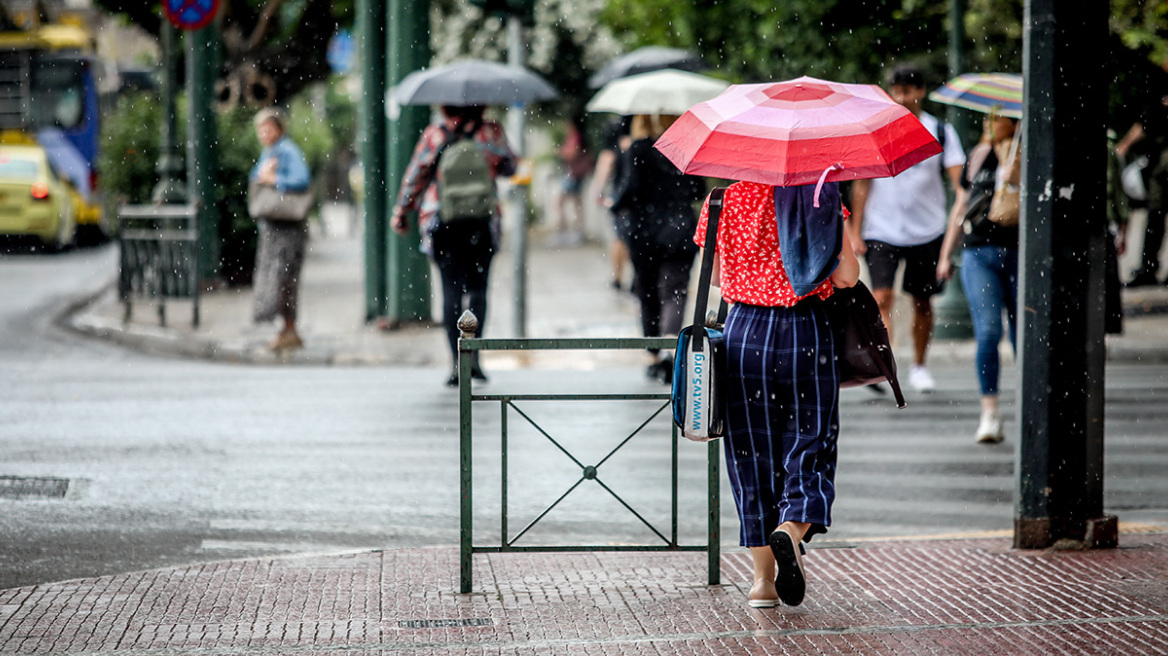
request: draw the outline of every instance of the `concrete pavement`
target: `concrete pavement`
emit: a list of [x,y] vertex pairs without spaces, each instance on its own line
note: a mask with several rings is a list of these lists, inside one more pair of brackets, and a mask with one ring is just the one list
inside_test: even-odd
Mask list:
[[[745,605],[750,582],[749,554],[736,549],[721,557],[722,586],[706,586],[705,554],[604,553],[594,554],[489,554],[475,556],[475,586],[469,595],[458,594],[458,556],[456,548],[405,549],[230,561],[0,590],[0,654],[85,654],[112,651],[129,654],[385,654],[682,654],[812,653],[835,654],[1168,654],[1168,534],[1162,526],[1121,525],[1121,548],[1088,552],[1011,550],[1008,535],[968,536],[958,539],[814,544],[808,553],[809,598],[801,607],[754,611]],[[435,367],[435,385],[444,377],[449,359],[440,328],[419,326],[388,332],[363,324],[360,241],[355,237],[314,235],[301,289],[305,349],[282,359],[263,349],[275,328],[250,326],[250,292],[221,289],[202,298],[202,327],[192,330],[184,303],[170,304],[168,328],[160,328],[150,307],[136,307],[133,322],[122,323],[122,308],[108,291],[63,319],[73,329],[147,351],[236,362]],[[551,248],[536,234],[530,258],[529,336],[636,336],[637,307],[629,295],[608,288],[609,267],[598,247]],[[1132,291],[1126,300],[1141,313],[1128,319],[1127,334],[1107,341],[1111,361],[1168,361],[1168,288]],[[511,336],[511,258],[506,250],[496,263],[488,336]],[[931,357],[969,360],[973,351],[969,340],[938,342]],[[522,367],[525,362],[500,358],[486,361],[490,368]],[[897,332],[896,345],[908,347],[907,335]],[[636,353],[604,357],[642,358]]]
[[986,654],[1168,654],[1168,534],[1125,534],[1122,548],[1090,552],[1014,551],[1006,539],[985,539],[868,543],[851,548],[811,549],[805,560],[809,581],[807,600],[799,608],[748,609],[749,557],[741,551],[722,557],[723,586],[705,586],[704,555],[612,553],[596,554],[491,554],[474,559],[478,583],[470,594],[457,594],[458,550],[438,548],[231,561],[73,581],[0,591],[0,653],[9,654],[352,654]]

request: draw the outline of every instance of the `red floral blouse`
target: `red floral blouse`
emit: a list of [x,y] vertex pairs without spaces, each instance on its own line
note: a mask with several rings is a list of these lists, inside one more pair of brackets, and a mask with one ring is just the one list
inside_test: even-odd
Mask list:
[[[804,297],[815,296],[826,300],[835,289],[829,279],[825,280],[811,293],[801,297],[796,296],[790,284],[780,256],[774,201],[773,187],[753,182],[737,182],[727,188],[719,221],[716,249],[720,257],[721,283],[721,294],[727,301],[759,306],[774,306],[791,307]],[[700,246],[704,246],[708,217],[708,197],[701,211],[694,241]],[[845,207],[844,218],[849,215]]]

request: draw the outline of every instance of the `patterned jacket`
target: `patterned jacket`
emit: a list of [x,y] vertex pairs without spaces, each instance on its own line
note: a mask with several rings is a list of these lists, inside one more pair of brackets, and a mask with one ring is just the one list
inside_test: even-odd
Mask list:
[[[431,235],[440,223],[438,216],[440,208],[436,176],[439,155],[449,132],[456,132],[460,126],[458,119],[446,118],[444,124],[430,124],[423,132],[416,146],[402,181],[396,204],[403,212],[418,211],[418,223],[422,238],[421,249],[427,253],[432,253]],[[502,175],[509,176],[515,172],[516,160],[501,126],[495,121],[483,121],[474,138],[483,151],[495,177]],[[497,209],[491,227],[497,243],[499,234],[499,213]]]

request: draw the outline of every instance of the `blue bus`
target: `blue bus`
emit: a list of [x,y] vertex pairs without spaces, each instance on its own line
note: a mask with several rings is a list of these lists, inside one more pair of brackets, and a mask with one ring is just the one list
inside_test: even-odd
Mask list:
[[38,145],[44,149],[50,164],[60,178],[68,183],[73,200],[77,225],[101,225],[102,205],[99,193],[97,163],[100,127],[99,88],[99,68],[93,53],[92,39],[83,28],[71,25],[50,24],[25,30],[0,32],[0,143]]

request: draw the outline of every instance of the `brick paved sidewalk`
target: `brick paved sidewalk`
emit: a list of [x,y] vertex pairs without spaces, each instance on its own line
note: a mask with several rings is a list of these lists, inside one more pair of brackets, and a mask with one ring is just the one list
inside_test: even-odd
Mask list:
[[722,558],[723,586],[706,586],[703,554],[496,554],[476,556],[474,593],[457,594],[458,557],[456,549],[438,548],[222,562],[0,591],[0,654],[83,654],[112,651],[124,654],[671,654],[1168,654],[1168,534],[1124,534],[1120,549],[1089,552],[1016,551],[1003,539],[866,543],[855,547],[811,549],[806,560],[810,581],[807,601],[798,608],[752,610],[744,604],[750,570],[748,554],[738,549]]

